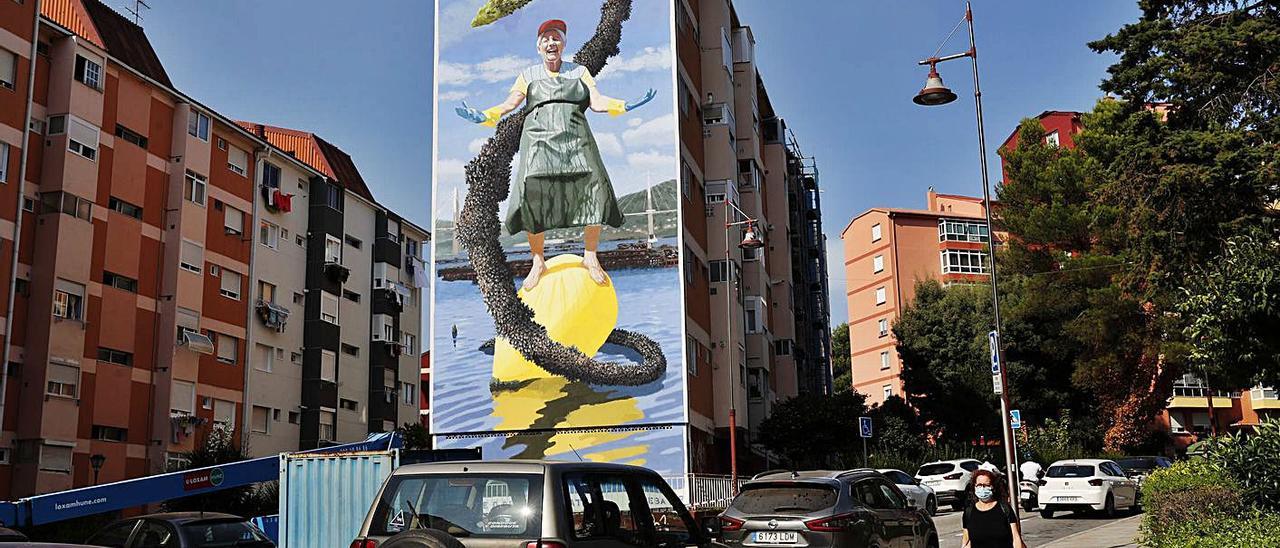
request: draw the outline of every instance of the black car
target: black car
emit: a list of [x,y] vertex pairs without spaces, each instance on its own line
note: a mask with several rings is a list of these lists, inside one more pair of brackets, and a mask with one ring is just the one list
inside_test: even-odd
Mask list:
[[873,468],[843,471],[772,472],[759,475],[743,485],[741,492],[720,516],[719,533],[729,546],[754,546],[769,545],[844,548],[890,548],[904,546],[935,548],[939,545],[938,534],[932,519],[923,509],[914,507],[895,485]]
[[1115,461],[1124,471],[1127,475],[1137,480],[1140,485],[1143,479],[1158,469],[1171,467],[1173,463],[1171,459],[1161,456],[1135,456],[1118,459]]
[[87,545],[116,548],[274,548],[274,543],[259,530],[245,519],[234,515],[209,512],[177,512],[147,515],[120,520],[106,527],[85,541]]

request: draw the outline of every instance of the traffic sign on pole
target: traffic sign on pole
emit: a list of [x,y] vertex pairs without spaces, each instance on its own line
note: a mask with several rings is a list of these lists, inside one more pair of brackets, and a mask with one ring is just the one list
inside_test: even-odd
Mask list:
[[1010,423],[1012,429],[1020,429],[1022,425],[1021,420],[1020,414],[1020,410],[1016,409],[1010,411]]
[[993,386],[993,392],[998,395],[1003,394],[1003,376],[1001,370],[1001,364],[999,346],[998,332],[993,330],[989,334],[990,358],[990,362]]
[[872,418],[863,416],[859,418],[860,432],[861,438],[868,438],[872,437],[873,428],[872,425]]

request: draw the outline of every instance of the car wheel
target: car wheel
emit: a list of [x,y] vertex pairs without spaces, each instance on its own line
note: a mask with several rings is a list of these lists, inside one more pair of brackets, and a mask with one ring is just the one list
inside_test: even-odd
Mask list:
[[927,514],[934,517],[937,513],[937,502],[935,496],[929,496],[926,500],[925,507]]
[[1108,518],[1115,518],[1117,513],[1116,510],[1114,499],[1112,494],[1108,493],[1104,505],[1104,515]]
[[1054,510],[1045,509],[1040,510],[1040,514],[1043,519],[1052,519],[1054,515]]
[[928,539],[926,546],[928,548],[938,548],[939,546],[938,540],[936,536],[931,535]]
[[442,531],[434,529],[414,529],[397,534],[381,544],[379,548],[466,548],[463,544],[454,537]]

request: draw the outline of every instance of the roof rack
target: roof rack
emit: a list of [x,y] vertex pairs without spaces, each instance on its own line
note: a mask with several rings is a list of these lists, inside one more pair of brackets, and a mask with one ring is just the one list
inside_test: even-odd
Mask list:
[[755,480],[769,475],[781,473],[790,473],[793,477],[798,474],[796,471],[788,469],[772,469],[754,475],[750,480]]
[[857,468],[843,471],[836,474],[833,478],[838,479],[850,475],[857,473],[875,472],[879,473],[875,469],[869,468]]

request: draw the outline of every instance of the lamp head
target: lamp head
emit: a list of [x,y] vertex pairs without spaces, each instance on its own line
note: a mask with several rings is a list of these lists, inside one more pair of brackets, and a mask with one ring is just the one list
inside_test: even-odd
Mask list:
[[744,237],[739,247],[743,249],[758,249],[763,247],[764,243],[757,234],[756,226],[754,221],[749,221],[746,226]]
[[89,458],[90,463],[92,468],[96,470],[100,469],[103,465],[106,459],[106,456],[101,454],[92,454]]
[[936,63],[930,63],[930,71],[925,85],[913,99],[914,103],[924,106],[930,106],[943,105],[954,101],[958,96],[944,85],[942,80],[936,69]]

